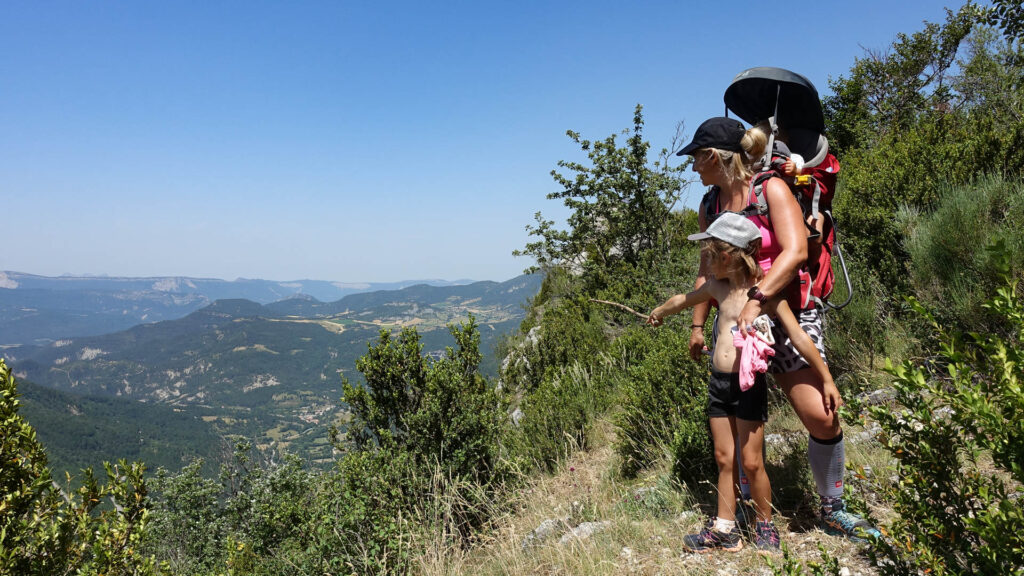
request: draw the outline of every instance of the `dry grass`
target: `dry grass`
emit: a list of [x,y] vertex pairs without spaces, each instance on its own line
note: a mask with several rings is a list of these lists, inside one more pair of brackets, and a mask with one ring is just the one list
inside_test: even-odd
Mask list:
[[[601,420],[592,431],[590,451],[573,453],[556,474],[536,477],[512,497],[511,511],[498,514],[490,528],[470,546],[457,546],[440,534],[424,535],[427,550],[417,558],[417,572],[426,576],[499,575],[729,575],[773,573],[764,558],[749,548],[737,553],[720,552],[704,555],[683,552],[682,536],[699,530],[704,519],[698,503],[714,502],[711,483],[700,485],[696,495],[673,488],[668,481],[668,462],[634,480],[624,480],[618,473],[618,462],[613,447],[615,429],[609,420]],[[860,545],[824,534],[814,523],[813,486],[806,468],[806,434],[787,406],[776,406],[767,431],[776,441],[767,447],[778,512],[776,519],[784,542],[801,561],[820,561],[819,545],[838,558],[847,575],[874,574]],[[875,471],[892,465],[878,446],[864,436],[859,425],[847,423],[848,459],[854,466],[869,464]],[[584,521],[607,523],[605,529],[587,538],[563,537],[573,527]],[[524,547],[524,540],[547,519],[557,521],[556,534]]]

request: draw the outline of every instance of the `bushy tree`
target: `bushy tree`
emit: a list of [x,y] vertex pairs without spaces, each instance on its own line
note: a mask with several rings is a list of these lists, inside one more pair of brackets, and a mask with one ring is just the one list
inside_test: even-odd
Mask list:
[[77,574],[156,574],[162,571],[154,559],[141,553],[138,547],[148,528],[149,516],[143,464],[122,462],[104,465],[108,482],[101,484],[90,469],[84,470],[78,488],[63,490],[52,480],[43,448],[36,439],[34,429],[20,416],[16,382],[5,362],[0,359],[0,463],[0,489],[4,490],[0,504],[0,576],[15,576]]
[[943,186],[966,184],[985,172],[1017,177],[1024,158],[1024,124],[1020,122],[1024,80],[1024,60],[1019,58],[1021,47],[996,39],[989,29],[979,26],[986,13],[971,3],[954,12],[949,12],[943,24],[928,23],[921,32],[900,36],[888,52],[873,53],[856,61],[850,73],[830,83],[835,95],[823,99],[831,147],[843,163],[843,174],[834,205],[847,254],[875,273],[885,285],[905,295],[908,291],[907,256],[895,215],[903,205],[923,210],[932,209]]
[[553,169],[552,176],[563,189],[549,194],[547,198],[561,200],[570,211],[567,230],[559,230],[537,212],[537,226],[526,226],[530,235],[539,238],[515,254],[534,257],[536,265],[529,270],[546,269],[559,265],[583,274],[589,286],[598,287],[608,284],[607,274],[619,261],[635,267],[652,250],[663,256],[668,253],[671,234],[667,228],[670,212],[684,189],[679,174],[686,166],[668,167],[666,150],[651,167],[648,157],[650,144],[644,140],[642,106],[636,106],[632,130],[625,133],[628,137],[625,148],[619,146],[614,135],[600,141],[590,141],[571,130],[566,133],[588,156],[589,164],[565,161],[557,163],[568,175]]
[[888,536],[872,551],[883,574],[1024,574],[1024,510],[1016,497],[1024,478],[1024,349],[1020,340],[1024,326],[1024,301],[1020,298],[1018,281],[1009,274],[1011,255],[1001,243],[994,247],[997,260],[1001,262],[1004,282],[986,306],[1013,328],[1006,334],[968,334],[941,326],[922,305],[914,306],[937,334],[935,358],[925,366],[908,362],[888,368],[895,378],[897,409],[878,405],[869,411],[881,426],[883,445],[898,462],[898,484],[887,493],[897,517],[888,528]]
[[888,51],[870,51],[863,57],[856,60],[848,75],[842,75],[829,83],[834,94],[823,98],[826,126],[831,151],[841,158],[848,152],[871,147],[886,135],[911,128],[921,116],[933,110],[947,108],[950,102],[949,75],[961,43],[982,16],[982,12],[974,5],[968,4],[956,12],[948,10],[944,24],[926,23],[924,29],[911,35],[900,33]]
[[344,401],[352,410],[353,420],[349,426],[348,437],[358,448],[364,449],[380,443],[385,435],[402,444],[408,443],[409,425],[407,420],[418,410],[426,384],[428,369],[427,362],[422,353],[419,333],[413,328],[403,328],[396,339],[388,330],[381,330],[377,344],[368,347],[368,353],[356,360],[356,367],[364,375],[365,385],[358,386],[346,381],[344,385]]
[[506,419],[501,399],[495,390],[478,372],[481,355],[479,351],[480,338],[475,319],[471,316],[467,324],[449,327],[456,345],[447,348],[443,358],[429,364],[422,355],[418,333],[413,329],[403,329],[396,342],[386,330],[381,332],[379,340],[356,364],[366,379],[366,386],[344,385],[344,400],[351,408],[353,417],[349,430],[357,448],[365,450],[387,445],[409,452],[417,462],[426,465],[438,464],[452,476],[477,479],[486,485],[492,479],[497,461],[499,439]]

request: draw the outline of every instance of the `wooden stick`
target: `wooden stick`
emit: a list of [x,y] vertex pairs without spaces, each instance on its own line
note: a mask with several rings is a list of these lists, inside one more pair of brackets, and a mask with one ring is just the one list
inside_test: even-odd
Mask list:
[[591,302],[600,303],[610,305],[616,307],[633,314],[640,318],[644,320],[648,320],[649,316],[636,311],[629,307],[619,303],[604,300],[596,299],[590,299]]

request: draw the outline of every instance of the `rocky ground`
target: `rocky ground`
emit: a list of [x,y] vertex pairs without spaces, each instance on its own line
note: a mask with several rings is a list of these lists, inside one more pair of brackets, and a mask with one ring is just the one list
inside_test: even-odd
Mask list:
[[[684,535],[699,531],[706,518],[704,504],[714,500],[711,483],[700,485],[694,495],[670,486],[667,469],[652,470],[636,480],[625,480],[619,475],[613,446],[615,429],[609,421],[602,421],[593,432],[590,449],[573,454],[558,473],[537,479],[518,493],[515,512],[502,515],[492,533],[467,550],[438,550],[436,556],[424,558],[420,568],[424,574],[508,574],[582,575],[627,574],[654,575],[712,575],[773,574],[772,563],[783,573],[784,556],[765,558],[749,546],[739,552],[689,553],[681,546]],[[775,518],[784,544],[800,563],[822,562],[821,548],[838,561],[837,573],[846,576],[875,574],[864,545],[827,535],[817,527],[810,495],[812,488],[805,467],[789,465],[801,462],[806,439],[797,422],[782,411],[769,428],[768,457],[774,468],[773,484],[778,512]],[[886,466],[870,434],[862,426],[848,425],[848,460],[856,467]]]

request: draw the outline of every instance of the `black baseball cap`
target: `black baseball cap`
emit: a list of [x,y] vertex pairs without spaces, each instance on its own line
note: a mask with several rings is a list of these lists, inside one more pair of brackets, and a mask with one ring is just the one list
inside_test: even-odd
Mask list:
[[741,141],[746,132],[742,123],[735,119],[724,117],[714,117],[703,122],[697,129],[691,142],[679,151],[677,155],[691,155],[694,151],[704,148],[713,148],[736,152],[743,152]]

